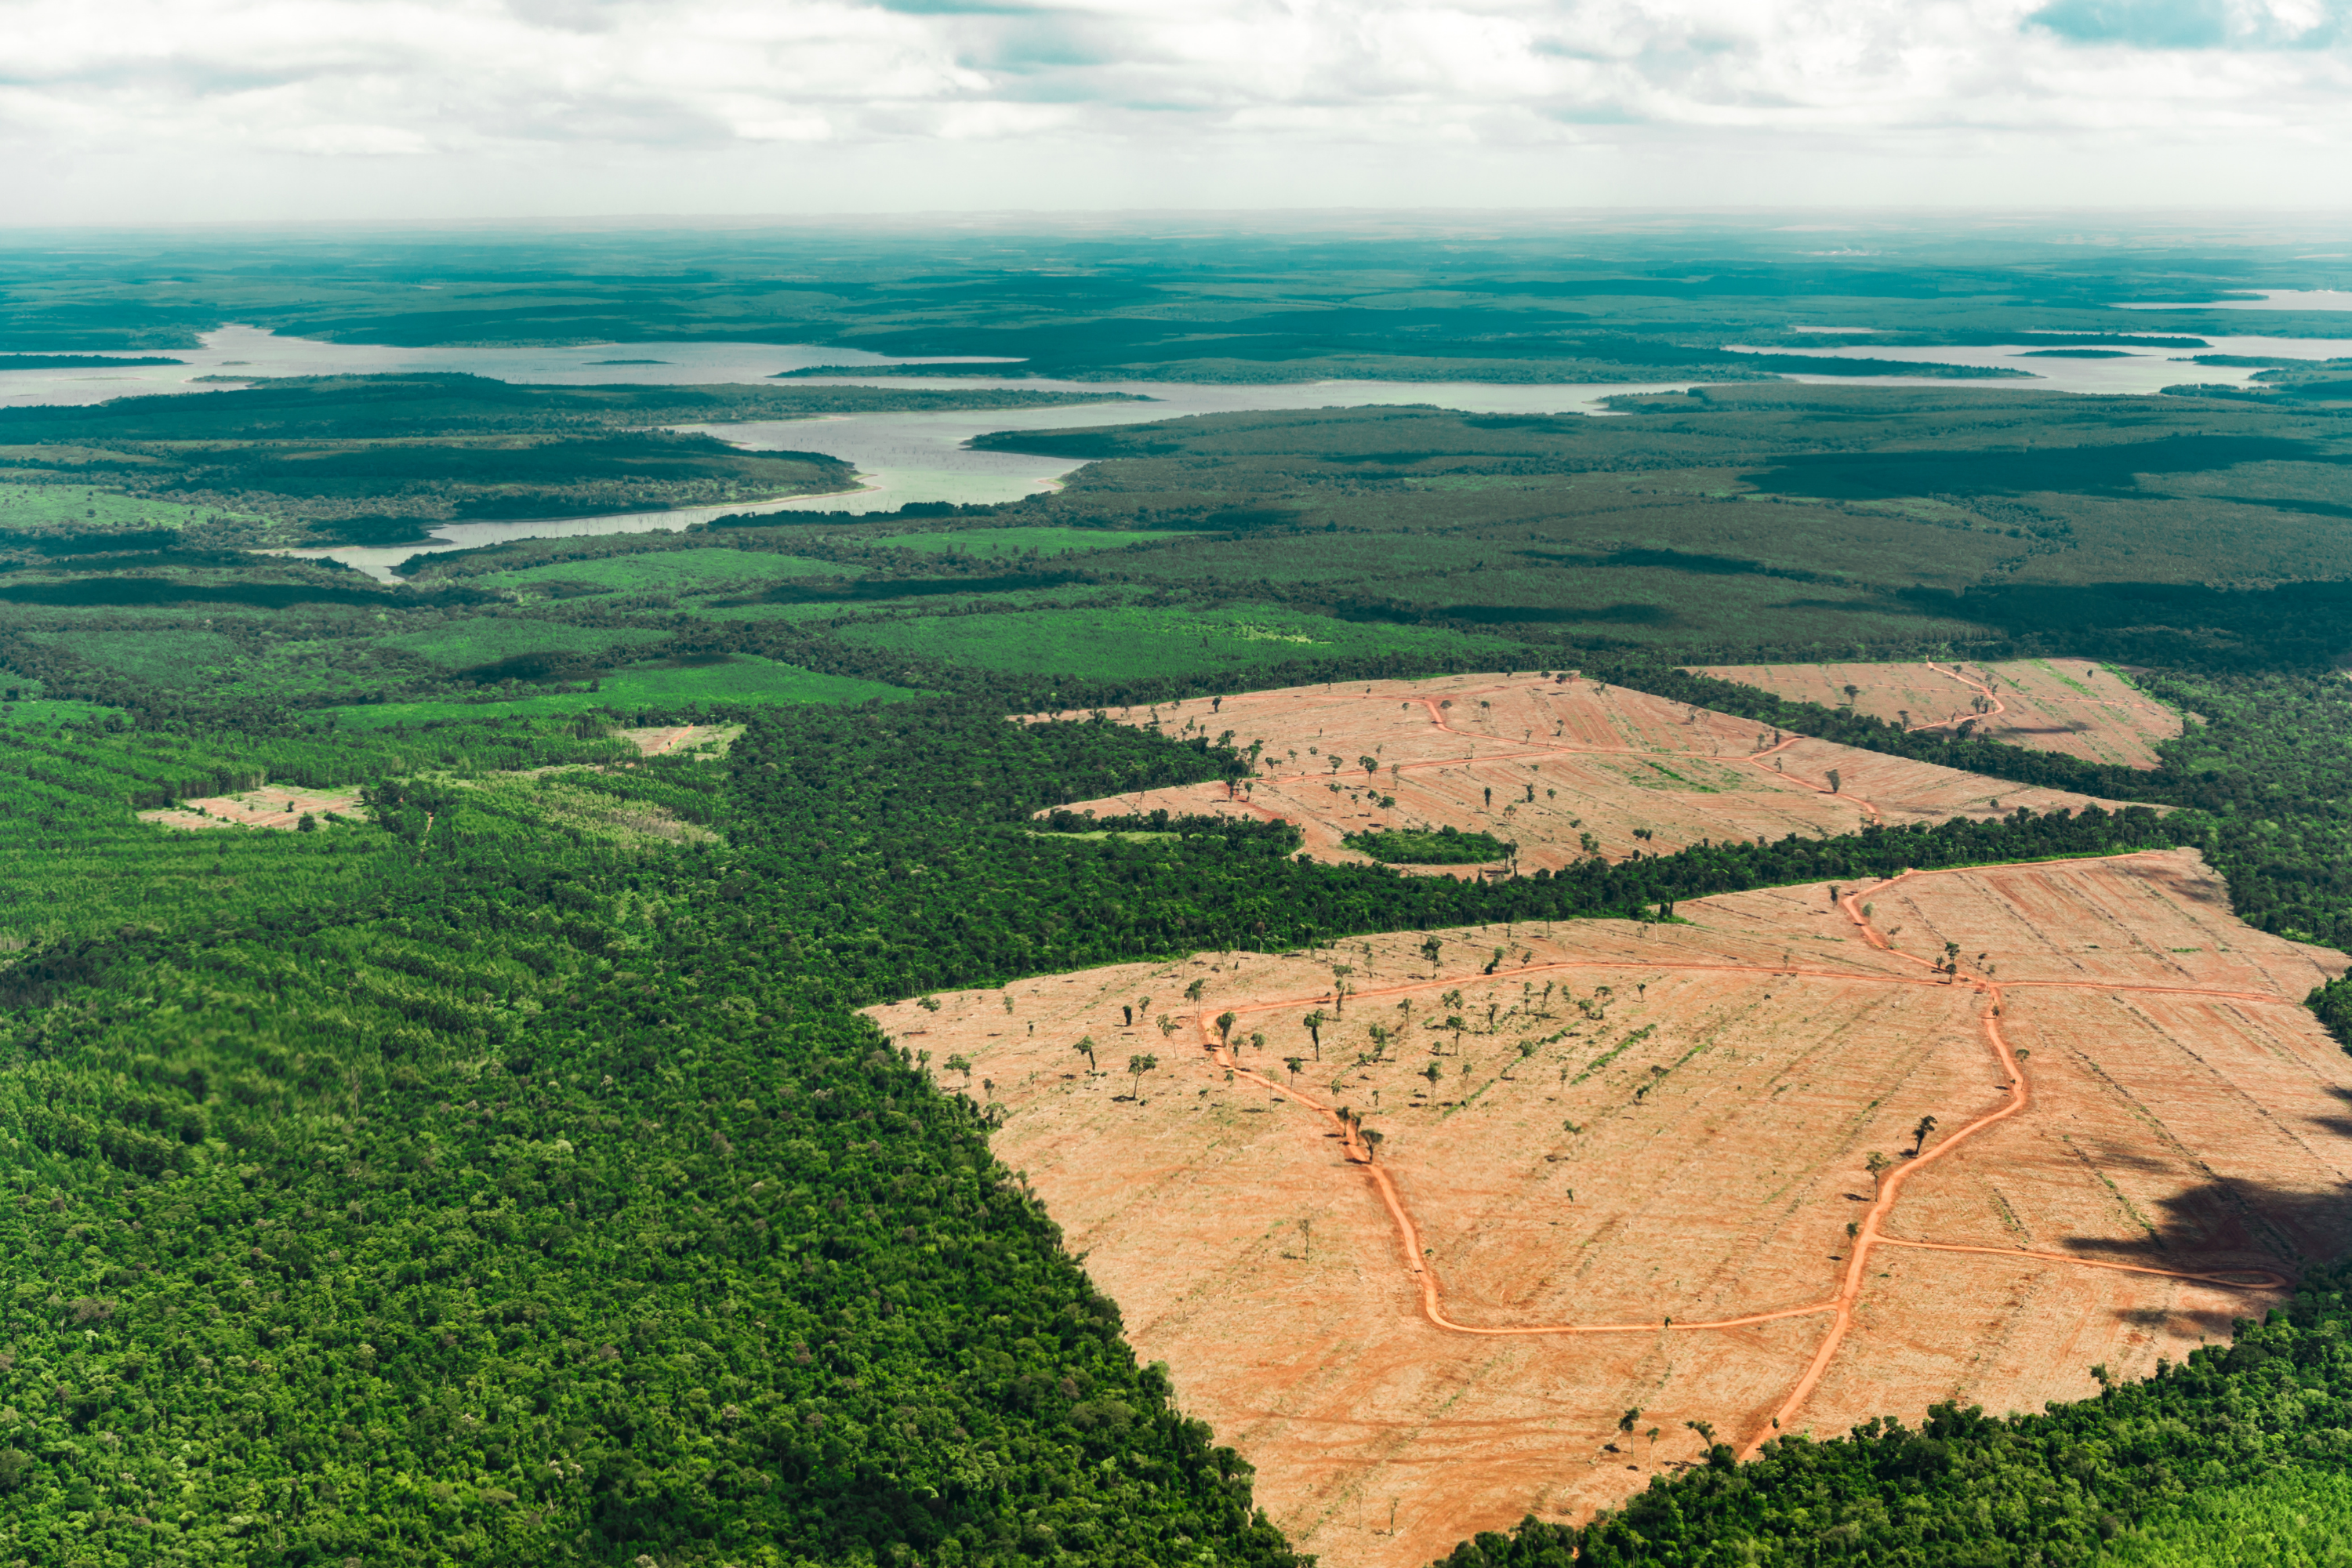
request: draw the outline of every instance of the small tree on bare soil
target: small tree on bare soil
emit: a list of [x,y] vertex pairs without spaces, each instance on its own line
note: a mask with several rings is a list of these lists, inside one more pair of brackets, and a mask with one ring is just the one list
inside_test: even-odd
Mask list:
[[1433,965],[1440,962],[1442,952],[1442,940],[1433,934],[1425,938],[1421,946],[1421,951],[1428,963]]
[[1231,1046],[1231,1030],[1237,1020],[1237,1014],[1229,1010],[1218,1016],[1214,1022],[1222,1043]]
[[1839,770],[1832,769],[1826,771],[1825,776],[1829,784],[1831,793],[1834,795],[1842,792],[1842,777]]
[[1303,1059],[1295,1056],[1283,1058],[1294,1086],[1297,1075],[1303,1064]]
[[1156,1056],[1146,1054],[1131,1055],[1128,1066],[1134,1083],[1131,1098],[1139,1100],[1139,1086],[1140,1077],[1157,1068],[1159,1064]]
[[1184,994],[1187,1000],[1197,1001],[1201,999],[1205,988],[1205,977],[1194,979],[1187,987]]
[[1087,1058],[1090,1071],[1096,1070],[1096,1058],[1097,1044],[1089,1035],[1081,1038],[1073,1048]]
[[1937,1120],[1932,1114],[1922,1117],[1915,1130],[1915,1141],[1914,1158],[1923,1152],[1926,1137],[1935,1130],[1937,1124]]
[[1643,1412],[1639,1406],[1626,1409],[1617,1423],[1617,1428],[1622,1435],[1631,1436],[1635,1425]]
[[1865,1161],[1865,1168],[1873,1179],[1874,1190],[1894,1163],[1881,1152],[1872,1151]]
[[973,1065],[969,1058],[961,1054],[955,1054],[948,1057],[943,1064],[943,1069],[960,1073],[965,1079],[967,1089],[973,1070]]
[[1327,1016],[1318,1009],[1308,1014],[1301,1020],[1309,1034],[1315,1059],[1320,1061],[1319,1029],[1328,1020]]
[[1164,1037],[1172,1036],[1181,1026],[1170,1016],[1162,1014],[1156,1022]]

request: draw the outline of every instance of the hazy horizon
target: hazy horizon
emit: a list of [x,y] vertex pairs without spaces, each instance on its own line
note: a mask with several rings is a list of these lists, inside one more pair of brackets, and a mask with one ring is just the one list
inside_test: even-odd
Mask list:
[[2342,0],[2005,0],[1977,4],[1728,6],[1674,0],[1171,5],[1149,0],[817,0],[754,11],[710,0],[452,0],[43,4],[0,4],[10,62],[0,85],[0,140],[14,174],[7,225],[379,220],[1027,211],[1773,207],[2300,208],[2342,199],[2339,171],[2352,103],[2352,33]]

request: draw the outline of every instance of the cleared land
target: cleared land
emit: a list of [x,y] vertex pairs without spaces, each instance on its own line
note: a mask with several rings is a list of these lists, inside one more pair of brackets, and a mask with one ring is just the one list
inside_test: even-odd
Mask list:
[[2037,659],[1967,665],[1933,661],[1914,664],[1800,664],[1693,668],[1695,673],[1763,689],[1788,699],[1842,708],[1851,702],[1856,712],[1920,730],[1953,728],[1972,721],[1977,733],[2003,742],[2059,752],[2112,764],[2154,769],[2159,762],[2154,744],[2182,733],[2182,716],[2137,689],[2125,674],[2095,660]]
[[234,826],[295,831],[305,815],[321,818],[328,813],[356,814],[361,806],[357,789],[312,790],[283,785],[269,785],[228,795],[189,799],[171,806],[138,812],[139,819],[164,826],[194,830]]
[[[1370,859],[1342,844],[1346,836],[1384,827],[1476,829],[1519,846],[1519,870],[1556,869],[1592,854],[1617,860],[1712,839],[1847,833],[1870,821],[1895,824],[2094,804],[2089,796],[2022,785],[1806,738],[1785,738],[1754,722],[1579,678],[1486,675],[1291,689],[1116,712],[1111,717],[1180,736],[1231,733],[1239,747],[1261,742],[1256,776],[1232,794],[1216,783],[1143,792],[1081,803],[1075,809],[1108,816],[1154,811],[1279,817],[1301,828],[1307,853],[1335,862]],[[1475,877],[1479,867],[1428,866],[1430,872]]]
[[[1314,955],[1203,954],[1180,964],[1118,966],[872,1010],[950,1083],[1003,1108],[996,1152],[1031,1180],[1126,1317],[1140,1354],[1168,1361],[1185,1400],[1259,1467],[1259,1498],[1300,1548],[1345,1563],[1411,1565],[1527,1513],[1580,1518],[1704,1453],[1695,1421],[1744,1449],[1780,1431],[1826,1434],[1951,1398],[2007,1411],[2093,1393],[2092,1364],[2134,1378],[2265,1307],[2294,1269],[2352,1247],[2352,1217],[2336,1197],[2352,1166],[2352,1065],[2298,1003],[2343,958],[2245,929],[2193,853],[1915,875],[1866,889],[1790,888],[1684,903],[1685,924],[1598,921],[1439,932],[1433,964],[1420,932],[1351,941]],[[1895,1157],[1874,1187],[1869,1153]]]

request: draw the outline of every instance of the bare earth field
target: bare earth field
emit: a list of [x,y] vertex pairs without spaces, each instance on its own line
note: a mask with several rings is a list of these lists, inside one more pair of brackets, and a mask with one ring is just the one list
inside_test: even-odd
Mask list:
[[[1262,742],[1255,777],[1234,793],[1219,783],[1139,792],[1076,805],[1102,817],[1153,810],[1287,819],[1302,829],[1306,852],[1332,862],[1369,859],[1341,843],[1346,835],[1391,826],[1479,829],[1520,847],[1519,870],[1557,869],[1593,852],[1612,859],[1675,850],[1707,838],[1847,833],[1872,820],[1893,825],[2094,804],[2089,796],[2022,785],[1806,738],[1784,739],[1751,721],[1583,679],[1486,675],[1290,689],[1113,712],[1110,717],[1176,735],[1232,733],[1238,747]],[[1476,867],[1429,867],[1425,870],[1476,876]]]
[[629,729],[617,731],[619,737],[633,743],[643,756],[661,755],[679,752],[693,752],[709,745],[709,755],[714,759],[725,755],[735,739],[744,731],[741,723],[709,725],[685,725]]
[[1948,728],[1974,719],[1977,733],[2002,742],[2060,752],[2105,763],[2154,769],[2159,762],[2153,744],[2182,733],[2181,715],[2139,691],[2123,674],[2095,660],[2036,659],[1964,666],[1929,661],[1917,664],[1805,664],[1694,668],[1693,673],[1756,687],[1790,700],[1836,707],[1847,704],[1846,686],[1859,689],[1852,702],[1856,712],[1920,730]]
[[1836,1436],[1863,1419],[1956,1399],[2001,1413],[2094,1393],[2090,1366],[2134,1378],[2267,1307],[2298,1268],[2351,1250],[2352,1064],[2298,1003],[2345,959],[2243,928],[2192,851],[2105,859],[1912,875],[1857,889],[1803,886],[1684,902],[1676,924],[1599,921],[1435,932],[1355,939],[1307,955],[1203,954],[1181,963],[1121,965],[871,1010],[949,1084],[1003,1108],[995,1152],[1026,1174],[1125,1316],[1139,1354],[1169,1363],[1183,1400],[1257,1466],[1259,1500],[1297,1544],[1339,1567],[1406,1568],[1526,1514],[1580,1519],[1705,1454],[1696,1421],[1746,1452],[1780,1431]]
[[269,785],[230,795],[185,800],[173,806],[139,812],[139,819],[164,826],[195,830],[236,826],[293,831],[304,815],[322,816],[329,812],[351,814],[360,810],[358,789],[310,790],[293,786]]

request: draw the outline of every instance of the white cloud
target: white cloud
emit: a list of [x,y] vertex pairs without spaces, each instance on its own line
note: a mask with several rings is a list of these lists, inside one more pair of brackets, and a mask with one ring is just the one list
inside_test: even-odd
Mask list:
[[[1101,181],[1062,205],[1158,200],[1209,163],[1225,172],[1220,192],[1287,202],[1321,170],[1336,201],[1386,177],[1400,201],[1492,200],[1551,170],[1582,180],[1588,200],[1741,199],[1725,171],[1748,170],[1757,201],[1804,199],[1826,172],[1843,172],[1856,199],[1987,199],[2005,173],[2031,200],[2092,200],[2125,169],[2129,200],[2151,200],[2226,152],[2259,168],[2177,196],[2227,201],[2273,181],[2290,193],[2308,160],[2342,151],[2352,113],[2352,46],[2342,0],[0,0],[0,153],[20,168],[79,170],[80,192],[34,174],[16,216],[96,216],[110,190],[151,192],[175,162],[210,160],[209,201],[243,168],[271,191],[327,183],[326,163],[356,193],[415,183],[365,165],[412,162],[459,172],[462,188],[640,210],[648,195],[806,204],[866,182],[860,205],[989,205],[1048,198],[1076,176]],[[1605,147],[1633,188],[1601,187],[1559,158]],[[791,175],[785,190],[742,175],[765,167]],[[1527,200],[1562,200],[1551,181]]]

